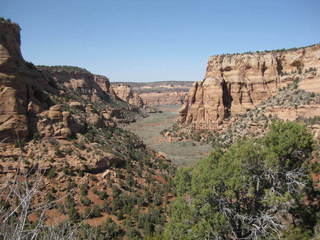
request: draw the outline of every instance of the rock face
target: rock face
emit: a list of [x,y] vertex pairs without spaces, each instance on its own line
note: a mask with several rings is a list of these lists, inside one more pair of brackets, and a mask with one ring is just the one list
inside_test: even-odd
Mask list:
[[108,78],[102,75],[94,75],[94,80],[96,84],[98,84],[99,87],[105,92],[114,97],[116,96],[116,95],[111,86],[110,82]]
[[[132,106],[118,98],[111,87],[107,77],[99,75],[95,75],[84,69],[76,67],[66,66],[40,66],[36,67],[31,63],[24,61],[20,49],[20,27],[16,24],[0,18],[0,142],[13,142],[19,139],[32,138],[35,134],[44,137],[54,137],[65,139],[73,135],[82,130],[88,125],[92,125],[98,128],[106,126],[115,126],[115,122],[125,122],[132,121],[140,114],[138,108]],[[88,104],[95,104],[94,111],[87,111]],[[71,110],[78,116],[77,119],[68,111]]]
[[180,105],[184,103],[185,98],[188,93],[189,89],[192,85],[192,82],[184,81],[164,81],[162,82],[135,82],[117,83],[113,83],[113,86],[122,85],[127,85],[131,87],[133,91],[139,95],[143,101],[146,106],[169,105]]
[[[40,203],[49,203],[48,195],[55,199],[67,197],[77,209],[90,207],[81,200],[80,188],[90,192],[96,190],[100,197],[95,200],[112,201],[109,195],[116,183],[119,194],[139,191],[140,195],[153,196],[155,190],[164,193],[161,202],[167,203],[172,196],[169,191],[166,179],[171,179],[171,175],[174,171],[174,166],[167,160],[148,148],[136,135],[120,127],[119,123],[127,123],[145,115],[139,108],[131,105],[117,97],[111,87],[108,78],[100,75],[95,75],[84,69],[68,66],[36,66],[23,60],[20,50],[20,26],[0,17],[0,190],[0,198],[10,209],[18,209],[21,203],[19,197],[12,192],[12,187],[23,187],[28,181],[28,186],[36,190],[36,194],[31,194],[27,202],[33,210]],[[45,226],[57,225],[68,219],[68,215],[55,206],[42,209],[46,220],[42,222]],[[12,229],[11,223],[16,219],[8,219],[8,225],[1,224],[1,229]],[[37,221],[39,217],[28,213],[27,219],[31,222]],[[108,216],[116,219],[117,211],[108,209]],[[82,222],[90,225],[90,216]],[[148,209],[144,207],[138,214],[146,213]],[[147,205],[151,207],[152,198],[148,198]],[[150,176],[151,181],[147,181],[145,176]],[[89,205],[95,203],[88,198]],[[159,213],[164,205],[158,206]],[[131,178],[130,183],[123,180]],[[105,182],[111,183],[108,187]],[[139,206],[134,203],[133,207]]]
[[140,95],[146,104],[147,105],[151,106],[164,105],[182,105],[187,94],[187,92],[152,92],[148,93],[141,93]]
[[139,95],[140,94],[135,93],[129,85],[121,84],[115,84],[117,85],[113,85],[112,88],[116,96],[117,96],[124,101],[127,102],[132,105],[139,107],[143,107],[144,105],[144,103],[142,99]]
[[41,109],[47,105],[47,99],[42,89],[50,90],[47,80],[36,70],[32,64],[29,64],[24,61],[20,49],[20,28],[18,25],[2,20],[0,22],[0,141],[13,141],[17,138],[22,138],[26,137],[32,132],[35,119],[34,117]]
[[21,82],[21,77],[19,77],[17,73],[22,58],[20,51],[20,29],[18,26],[12,27],[4,23],[0,23],[0,68],[1,72],[0,79],[1,90],[0,97],[0,107],[1,111],[0,122],[0,137],[8,136],[13,139],[15,135],[14,128],[18,135],[26,136],[28,132],[26,113],[27,113],[27,85]]
[[[204,81],[196,82],[190,90],[183,106],[180,111],[180,123],[184,125],[191,125],[196,129],[214,129],[225,119],[245,112],[256,107],[261,102],[277,94],[279,88],[283,87],[299,78],[303,77],[298,86],[306,90],[319,91],[320,44],[298,49],[243,54],[225,55],[220,55],[214,56],[209,59]],[[305,77],[307,72],[311,73]]]
[[74,91],[83,98],[92,102],[105,101],[109,101],[111,94],[114,98],[114,94],[110,88],[110,83],[107,77],[100,75],[95,75],[84,69],[76,67],[68,66],[39,66],[38,69],[48,78],[52,78],[55,83],[63,85],[66,89],[70,89]]

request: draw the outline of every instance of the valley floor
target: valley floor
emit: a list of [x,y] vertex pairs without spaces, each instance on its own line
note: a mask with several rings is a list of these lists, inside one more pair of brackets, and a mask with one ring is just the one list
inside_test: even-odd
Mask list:
[[157,108],[163,112],[159,113],[151,113],[150,116],[127,126],[126,129],[127,129],[133,132],[143,139],[143,140],[147,145],[155,150],[166,154],[166,157],[173,161],[173,163],[179,166],[190,166],[197,162],[200,159],[208,155],[209,152],[212,148],[210,144],[200,144],[194,141],[190,140],[185,141],[181,142],[170,142],[165,139],[160,133],[163,129],[170,127],[175,121],[177,117],[180,106],[176,105],[171,105],[169,106],[160,106]]

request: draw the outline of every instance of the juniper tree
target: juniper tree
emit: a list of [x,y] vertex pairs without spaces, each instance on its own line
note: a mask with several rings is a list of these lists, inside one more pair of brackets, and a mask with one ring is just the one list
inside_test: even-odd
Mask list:
[[178,188],[178,200],[173,204],[170,217],[171,221],[166,226],[165,235],[167,239],[264,239],[269,238],[278,239],[285,226],[283,219],[289,219],[293,217],[291,213],[301,201],[306,185],[309,181],[306,165],[311,155],[314,144],[312,135],[307,128],[298,124],[277,122],[272,125],[270,130],[265,137],[257,141],[246,140],[234,144],[227,149],[216,148],[209,157],[200,161],[191,172],[190,179],[191,190],[181,191],[181,186],[188,185],[186,172],[183,173],[184,177],[178,175],[176,184]]

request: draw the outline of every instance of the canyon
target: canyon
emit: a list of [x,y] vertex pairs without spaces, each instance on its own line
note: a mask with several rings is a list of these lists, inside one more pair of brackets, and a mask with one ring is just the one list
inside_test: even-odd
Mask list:
[[[268,127],[278,120],[303,122],[313,132],[306,147],[311,151],[311,141],[320,139],[320,44],[294,49],[235,54],[216,55],[209,58],[204,80],[198,82],[180,81],[146,82],[110,82],[108,77],[95,74],[83,68],[72,66],[37,66],[24,60],[21,51],[20,25],[1,18],[0,25],[0,211],[19,208],[16,192],[23,192],[25,186],[35,186],[39,188],[27,200],[25,218],[32,224],[43,221],[43,226],[60,226],[69,220],[72,226],[80,226],[87,231],[100,232],[102,237],[128,239],[162,239],[165,224],[172,219],[169,209],[178,205],[169,205],[175,200],[188,202],[182,211],[191,206],[193,192],[188,193],[198,182],[191,182],[192,174],[196,173],[211,192],[212,187],[205,178],[210,178],[220,153],[221,172],[217,172],[217,178],[223,175],[228,156],[221,157],[233,143],[249,137],[254,144],[255,138],[263,138]],[[11,221],[0,226],[0,232],[10,228]],[[47,202],[50,206],[40,210],[34,206]],[[235,163],[241,157],[248,160],[246,151],[242,156],[234,155]],[[207,200],[205,196],[205,205],[196,214],[206,212]],[[238,173],[250,167],[240,164]],[[318,161],[316,149],[312,161]],[[232,205],[235,198],[231,197],[227,203]],[[12,214],[13,223],[16,212]],[[318,175],[314,174],[313,178],[318,179]],[[201,174],[208,170],[208,175]]]
[[[68,220],[77,223],[81,222],[90,226],[105,224],[112,224],[114,234],[123,235],[127,230],[124,222],[128,219],[137,223],[141,214],[147,218],[156,213],[160,215],[168,201],[173,197],[168,183],[176,167],[163,155],[146,146],[138,136],[126,130],[122,126],[146,116],[138,104],[132,104],[121,99],[113,89],[107,77],[93,74],[85,69],[72,66],[37,66],[24,60],[21,51],[20,26],[0,17],[0,183],[1,187],[0,196],[0,233],[10,231],[11,222],[3,222],[4,211],[16,211],[20,206],[14,193],[29,194],[26,200],[24,220],[29,223],[43,220],[43,226],[56,226]],[[37,191],[25,193],[24,184],[35,187]],[[138,236],[144,236],[149,231],[136,227]],[[33,207],[39,203],[51,205],[40,210]],[[164,223],[155,217],[152,223],[160,227]],[[24,224],[16,220],[15,224]]]
[[294,82],[298,82],[298,89],[319,93],[320,79],[319,66],[320,68],[320,44],[310,46],[297,49],[282,50],[237,54],[218,55],[210,57],[208,63],[204,80],[194,83],[187,96],[183,106],[180,111],[179,121],[182,126],[189,126],[197,130],[206,129],[217,129],[222,124],[224,120],[243,114],[255,108],[264,101],[276,95],[280,89],[285,87]]

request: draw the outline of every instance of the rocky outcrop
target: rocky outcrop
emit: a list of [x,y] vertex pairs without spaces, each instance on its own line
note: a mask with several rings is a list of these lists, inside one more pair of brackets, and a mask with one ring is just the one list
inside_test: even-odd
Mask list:
[[[95,75],[84,69],[78,67],[66,66],[35,66],[31,63],[26,62],[23,58],[20,49],[20,27],[16,24],[0,18],[0,142],[14,142],[18,139],[31,139],[35,135],[43,137],[53,137],[65,139],[84,129],[87,125],[91,125],[97,128],[108,126],[115,126],[115,122],[130,122],[140,115],[139,109],[119,99],[114,92],[107,77],[100,75]],[[90,111],[86,111],[89,104],[94,104],[94,110]]]
[[47,79],[36,70],[33,65],[24,61],[20,49],[20,27],[16,24],[1,19],[0,24],[0,141],[14,141],[18,138],[24,138],[33,132],[33,127],[35,123],[35,115],[48,105],[46,93],[44,89],[48,91],[50,90]]
[[92,102],[105,101],[109,101],[111,92],[110,89],[110,83],[107,77],[99,75],[94,75],[88,71],[84,69],[76,67],[70,66],[38,66],[37,68],[48,78],[52,78],[55,83],[62,85],[67,89],[70,89],[74,91],[83,98]]
[[140,94],[135,93],[129,85],[121,84],[115,84],[117,85],[113,85],[112,88],[116,96],[117,96],[124,101],[127,102],[132,105],[139,107],[143,107],[144,105],[144,103],[142,99],[139,95]]
[[154,91],[156,92],[142,93],[140,94],[141,98],[142,98],[146,105],[150,106],[165,105],[182,105],[187,94],[187,92],[158,92]]
[[[44,227],[60,224],[68,219],[68,214],[57,205],[51,206],[50,202],[59,199],[68,198],[76,212],[80,209],[92,208],[94,204],[112,201],[110,193],[116,188],[119,195],[137,191],[142,195],[152,196],[146,200],[146,206],[151,206],[155,189],[164,194],[159,203],[167,203],[172,196],[166,179],[171,179],[171,175],[174,171],[174,166],[167,160],[146,147],[136,135],[124,129],[119,127],[118,123],[127,123],[145,115],[136,107],[131,105],[117,97],[114,93],[107,78],[100,75],[94,75],[84,69],[67,66],[36,67],[31,63],[24,61],[20,51],[20,27],[10,21],[0,17],[0,190],[0,201],[5,204],[8,214],[11,209],[18,209],[21,204],[20,198],[11,189],[16,188],[19,192],[26,183],[37,191],[27,201],[30,209],[35,209],[40,202],[51,207],[43,208],[41,215],[45,217],[45,221],[41,221]],[[39,222],[38,215],[31,212],[24,216],[31,224]],[[107,215],[116,220],[117,209],[108,209],[100,215]],[[8,225],[1,225],[1,229],[10,229],[14,218],[7,220]],[[84,191],[89,194],[84,203],[81,195]],[[92,220],[88,215],[88,219],[83,219],[83,224],[91,224],[86,220]],[[140,213],[148,211],[147,207],[143,207]],[[160,210],[162,205],[157,204]]]
[[263,101],[277,94],[278,90],[292,82],[300,80],[298,85],[303,89],[313,91],[319,91],[318,87],[310,87],[310,85],[317,86],[320,80],[319,74],[320,60],[320,45],[315,45],[298,49],[240,54],[214,56],[209,59],[204,81],[196,82],[190,90],[183,107],[181,108],[179,122],[184,125],[191,125],[196,129],[215,129],[225,119],[239,114],[243,114],[254,108]]
[[42,112],[40,115],[40,119],[37,124],[37,128],[41,137],[55,137],[63,139],[67,139],[68,138],[72,135],[72,131],[70,125],[71,118],[70,113],[71,112],[62,111],[62,109],[60,105],[54,105],[47,111]]
[[94,78],[94,80],[96,84],[98,84],[99,87],[105,92],[114,97],[116,97],[116,95],[114,91],[111,86],[110,82],[108,78],[102,75],[96,75],[95,73]]
[[188,93],[189,89],[192,85],[192,82],[184,81],[163,81],[161,82],[133,82],[117,83],[113,83],[113,86],[122,85],[127,85],[136,93],[141,97],[143,101],[146,106],[169,105],[182,105],[186,96]]

